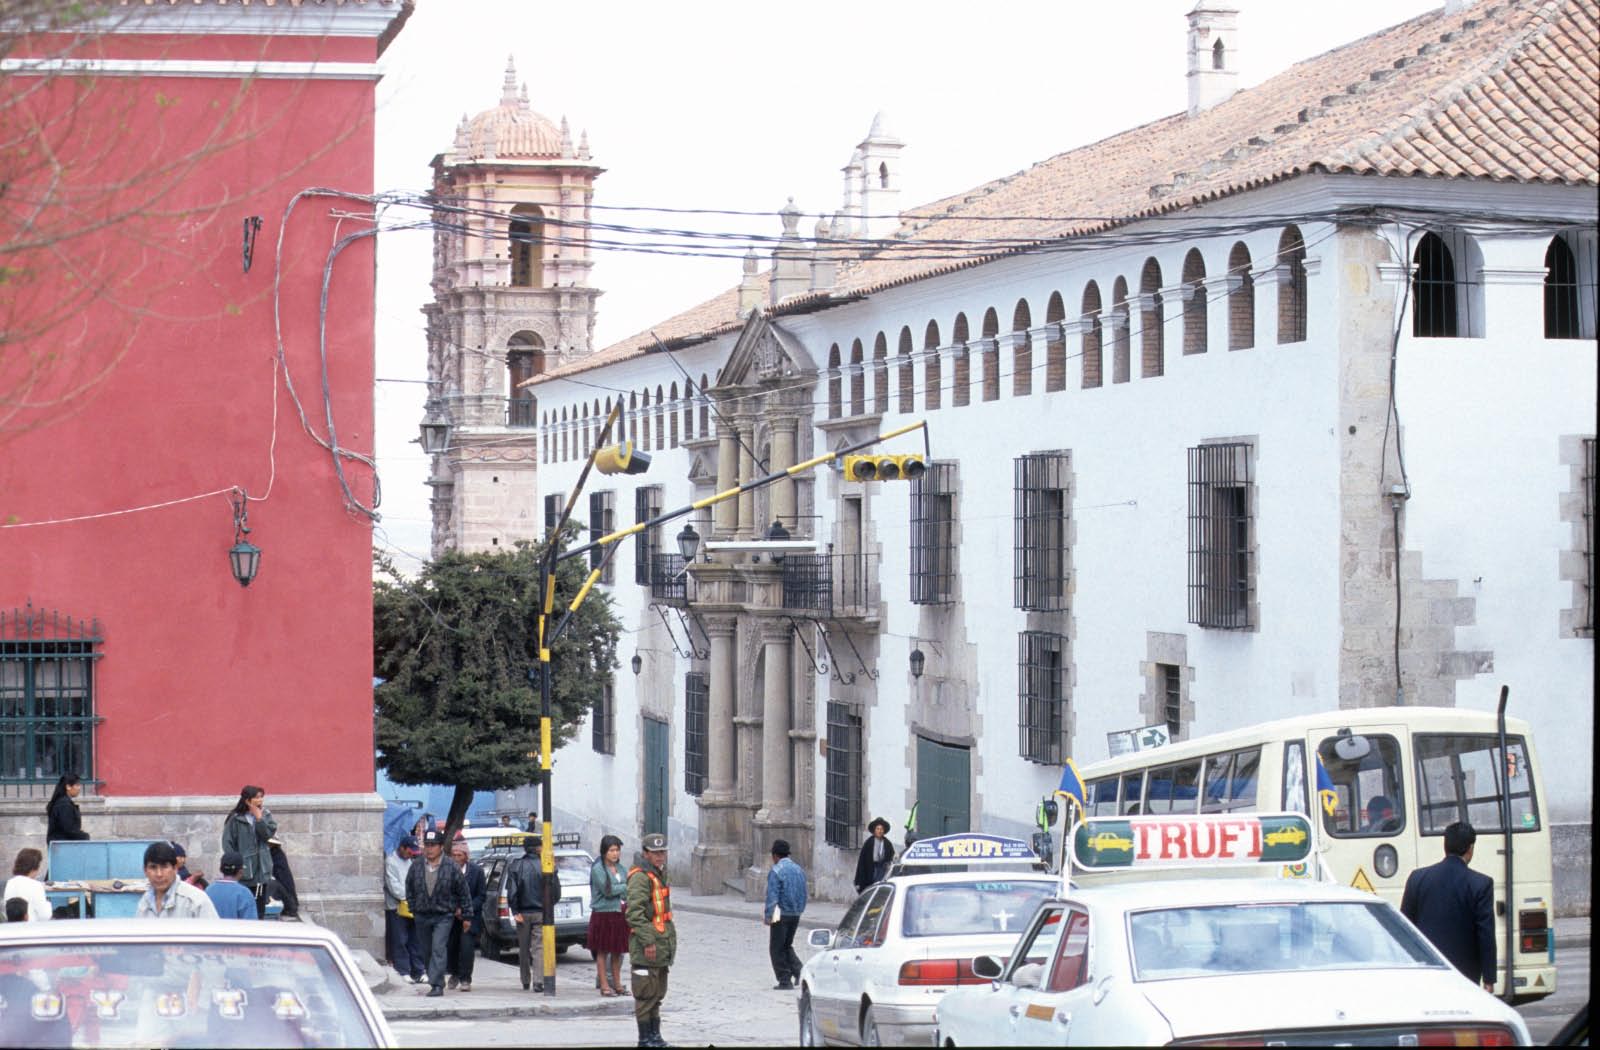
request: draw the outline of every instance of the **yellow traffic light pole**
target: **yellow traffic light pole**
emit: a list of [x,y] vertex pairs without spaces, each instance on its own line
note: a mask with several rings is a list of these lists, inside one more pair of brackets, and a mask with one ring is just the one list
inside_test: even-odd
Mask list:
[[[535,631],[536,661],[528,674],[537,681],[541,699],[540,754],[542,830],[541,867],[543,874],[544,921],[542,946],[545,994],[554,996],[556,959],[552,798],[552,694],[551,651],[616,552],[619,541],[783,479],[795,477],[817,467],[854,454],[885,441],[919,430],[923,432],[925,458],[929,454],[925,420],[881,433],[835,452],[824,453],[780,471],[775,471],[595,539],[572,550],[557,555],[557,541],[594,467],[606,473],[640,473],[649,463],[649,457],[628,443],[615,448],[607,444],[611,430],[620,413],[620,403],[608,414],[595,449],[590,454],[547,540],[544,562],[544,588]],[[557,564],[597,549],[604,550],[600,564],[593,567],[557,622],[553,623],[554,613]],[[902,471],[901,477],[915,477],[915,471]]]

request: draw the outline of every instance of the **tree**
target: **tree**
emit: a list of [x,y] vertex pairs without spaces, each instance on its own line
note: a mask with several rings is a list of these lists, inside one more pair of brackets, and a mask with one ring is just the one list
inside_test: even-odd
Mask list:
[[[382,578],[374,582],[374,673],[384,680],[375,691],[377,762],[397,784],[453,784],[455,789],[445,828],[449,837],[461,826],[474,791],[504,789],[538,781],[540,699],[527,674],[535,666],[534,639],[542,581],[543,547],[523,542],[511,550],[467,554],[451,551],[427,565],[415,580],[407,582],[381,554],[375,558]],[[598,704],[611,680],[620,628],[607,594],[591,591],[564,635],[552,648],[552,734],[556,747],[572,738],[580,722]],[[585,568],[575,559],[558,566],[555,609],[563,610],[584,581]]]

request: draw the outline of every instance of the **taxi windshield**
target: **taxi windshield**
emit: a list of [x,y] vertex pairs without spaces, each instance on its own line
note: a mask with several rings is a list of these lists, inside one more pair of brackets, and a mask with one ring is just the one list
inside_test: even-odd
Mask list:
[[345,979],[328,949],[318,945],[257,945],[189,940],[160,943],[97,942],[86,937],[82,942],[0,947],[0,1046],[250,1047],[373,1046],[379,1034],[369,1028]]
[[1234,973],[1252,973],[1382,967],[1407,968],[1443,965],[1436,953],[1387,904],[1354,902],[1301,902],[1280,904],[1247,904],[1161,909],[1135,913],[1128,917],[1136,981],[1145,981]]
[[580,881],[577,877],[581,875],[581,881],[587,882],[594,861],[587,855],[582,853],[572,854],[557,853],[555,857],[556,869],[564,881]]
[[907,937],[966,935],[1019,932],[1057,884],[1052,882],[1012,880],[1001,877],[957,882],[926,883],[909,887],[903,912],[902,933]]

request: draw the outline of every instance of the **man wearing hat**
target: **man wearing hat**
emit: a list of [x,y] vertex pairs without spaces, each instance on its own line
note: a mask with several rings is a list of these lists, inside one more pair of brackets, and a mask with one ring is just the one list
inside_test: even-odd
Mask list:
[[676,933],[670,906],[670,886],[666,874],[667,840],[663,833],[652,833],[642,836],[642,849],[628,875],[626,916],[630,929],[630,956],[633,975],[632,985],[640,1046],[653,1047],[667,1046],[660,1033],[660,1006],[667,992],[668,972],[675,958]]
[[[542,925],[544,921],[544,905],[547,877],[543,872],[540,854],[542,841],[539,835],[528,835],[523,840],[524,855],[511,862],[507,867],[504,883],[507,904],[517,928],[519,968],[522,988],[542,992],[544,969],[542,949]],[[539,952],[538,979],[534,981],[534,954]],[[551,896],[552,900],[559,899],[560,891],[558,881]]]
[[206,885],[205,893],[211,900],[220,918],[231,918],[255,920],[259,918],[253,893],[237,880],[243,865],[242,855],[232,850],[222,852],[219,862],[219,879]]
[[416,985],[424,980],[423,960],[415,937],[414,920],[406,899],[406,883],[408,870],[420,846],[413,835],[402,835],[392,853],[385,858],[385,873],[384,878],[386,937],[389,961],[400,975]]
[[428,997],[443,996],[450,927],[468,912],[469,903],[465,880],[460,868],[443,857],[445,841],[442,832],[430,828],[426,833],[423,843],[423,855],[413,860],[406,879],[406,900],[412,913],[430,988]]

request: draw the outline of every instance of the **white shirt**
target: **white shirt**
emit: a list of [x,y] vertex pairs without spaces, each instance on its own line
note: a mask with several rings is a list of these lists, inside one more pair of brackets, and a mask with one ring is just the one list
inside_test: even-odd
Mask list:
[[159,911],[156,906],[154,888],[147,888],[139,902],[136,913],[138,918],[204,918],[215,919],[219,917],[209,897],[202,891],[191,885],[176,879],[164,896]]
[[29,921],[44,921],[53,918],[53,910],[46,893],[43,883],[36,879],[23,875],[13,875],[6,884],[4,890],[4,899],[19,897],[27,901],[29,906],[28,915]]

